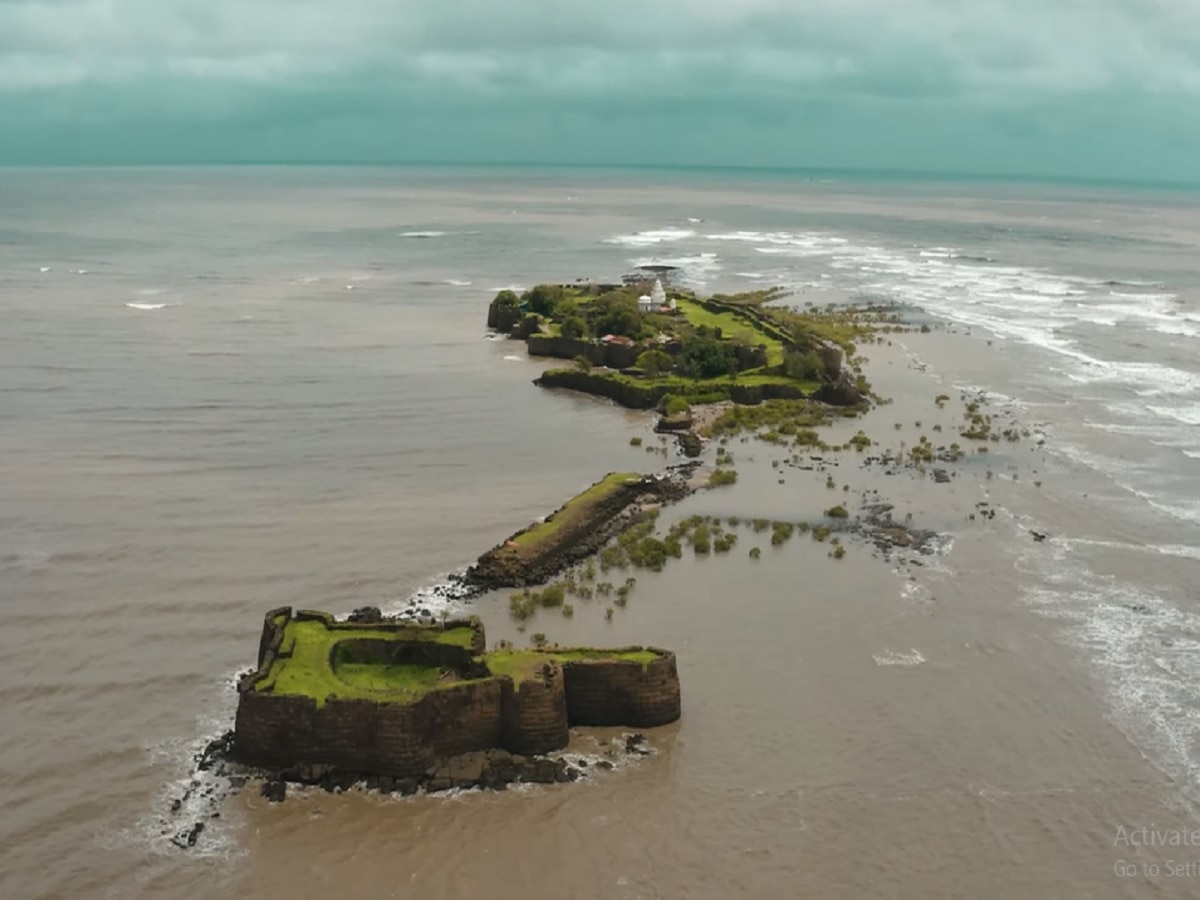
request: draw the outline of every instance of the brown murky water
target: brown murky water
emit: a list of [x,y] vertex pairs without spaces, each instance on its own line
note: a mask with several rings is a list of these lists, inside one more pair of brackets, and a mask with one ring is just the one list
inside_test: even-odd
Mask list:
[[[1092,278],[1071,301],[1098,320],[1121,303],[1109,233],[1060,199],[1004,207],[988,192],[919,199],[908,188],[788,187],[563,175],[520,181],[481,173],[237,171],[0,174],[0,650],[5,728],[0,733],[0,896],[17,898],[400,897],[1190,897],[1200,881],[1171,865],[1200,860],[1200,850],[1116,844],[1117,830],[1194,824],[1194,689],[1196,525],[1149,502],[1187,512],[1195,494],[1115,475],[1095,458],[1150,461],[1149,474],[1185,483],[1194,466],[1185,429],[1136,447],[1119,405],[1189,409],[1188,334],[1144,328],[1151,355],[1121,357],[1100,323],[1077,317],[1050,332],[1006,308],[1019,295],[1044,320],[1049,278]],[[833,471],[838,502],[875,490],[918,524],[946,534],[940,553],[901,569],[858,541],[839,562],[806,536],[776,549],[744,527],[730,556],[683,560],[639,581],[630,604],[606,624],[599,601],[530,624],[559,642],[660,643],[679,652],[684,719],[649,735],[654,754],[569,786],[405,799],[306,792],[270,806],[251,789],[221,801],[195,849],[177,850],[169,837],[209,809],[202,796],[170,811],[192,776],[188,756],[231,721],[233,676],[252,661],[263,610],[282,604],[346,611],[365,602],[394,606],[605,472],[666,462],[628,444],[649,420],[593,401],[537,391],[519,345],[483,340],[483,306],[496,288],[551,277],[610,276],[648,257],[678,260],[708,290],[779,279],[822,301],[871,289],[949,315],[933,278],[968,294],[954,334],[909,335],[870,353],[876,384],[896,401],[853,424],[889,447],[961,420],[961,385],[1004,391],[992,407],[1048,434],[970,456],[950,483],[865,468],[849,453]],[[673,512],[805,520],[833,503],[822,472],[770,467],[780,450],[735,442],[739,484],[693,498]],[[1119,247],[1130,273],[1155,273],[1180,306],[1171,322],[1186,330],[1196,269],[1153,240],[1189,241],[1178,199],[1163,200],[1156,226],[1133,199],[1103,196],[1110,222],[1146,228],[1143,243]],[[1072,380],[1044,336],[1172,389],[1137,401],[1125,379]],[[992,264],[939,256],[950,232],[999,221],[1014,229]],[[1080,242],[1052,277],[1034,224],[1046,213]],[[492,639],[520,639],[499,597],[476,602]],[[1024,286],[963,288],[999,267],[1029,267]],[[577,734],[580,755],[621,731]],[[983,327],[1014,329],[989,347]],[[969,519],[982,500],[1000,512]]]

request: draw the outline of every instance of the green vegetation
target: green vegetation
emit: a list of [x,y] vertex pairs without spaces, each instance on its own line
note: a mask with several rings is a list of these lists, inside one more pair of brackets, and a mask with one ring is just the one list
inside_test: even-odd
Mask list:
[[488,669],[493,675],[510,677],[515,684],[537,676],[546,662],[553,661],[563,664],[593,660],[615,659],[645,665],[659,657],[652,651],[642,649],[630,650],[606,650],[575,648],[563,649],[551,648],[530,650],[502,650],[489,653],[482,658]]
[[[436,665],[373,663],[354,658],[340,646],[348,640],[367,639],[401,643],[416,642],[453,645],[469,650],[473,645],[475,630],[468,626],[442,630],[430,625],[395,629],[311,620],[303,621],[289,620],[285,626],[282,649],[292,655],[278,657],[256,688],[273,694],[312,697],[320,707],[330,699],[354,699],[411,704],[432,691],[480,678],[479,670],[471,675]],[[536,650],[514,650],[509,642],[501,641],[498,650],[475,657],[463,657],[484,665],[491,676],[509,676],[516,682],[536,676],[544,663],[551,659],[563,665],[594,660],[620,660],[645,665],[658,658],[657,652],[641,648],[611,650],[587,648],[552,648],[540,653],[546,646],[546,635],[538,633],[531,637]]]
[[359,638],[394,640],[429,641],[470,649],[475,633],[469,626],[442,631],[415,626],[397,631],[362,628],[328,628],[324,622],[316,620],[300,621],[290,620],[285,627],[282,647],[291,651],[291,656],[277,658],[260,687],[276,694],[312,696],[320,706],[330,697],[348,699],[373,697],[383,693],[396,700],[416,699],[441,683],[452,683],[457,679],[442,682],[446,674],[434,667],[414,666],[368,666],[349,661],[341,662],[336,673],[329,662],[334,658],[335,645],[344,640]]
[[631,446],[640,446],[644,443],[642,437],[636,436],[631,437],[629,442]]
[[586,520],[594,506],[605,501],[628,485],[638,482],[642,476],[635,473],[613,473],[571,500],[549,520],[535,524],[514,538],[512,542],[517,552],[527,552],[545,542],[554,540],[561,531]]
[[831,518],[835,518],[844,519],[848,518],[849,514],[845,507],[837,505],[826,510],[825,515]]
[[[691,396],[705,388],[719,398],[729,396],[726,379],[742,386],[785,384],[810,393],[837,374],[837,345],[846,357],[862,363],[854,353],[855,340],[871,341],[884,321],[899,321],[877,309],[828,306],[824,309],[800,312],[764,304],[783,295],[781,291],[761,291],[699,299],[692,291],[671,288],[669,294],[677,309],[641,312],[637,297],[651,288],[648,281],[603,291],[596,285],[538,285],[518,297],[510,291],[500,292],[492,303],[488,322],[526,337],[540,335],[590,341],[613,335],[631,339],[642,351],[626,375],[641,382],[672,388],[683,385]],[[587,390],[587,385],[573,385],[576,390]]]
[[679,416],[689,413],[691,408],[689,403],[684,397],[671,395],[666,398],[663,410],[665,415],[670,416]]
[[826,407],[816,401],[802,400],[769,400],[754,406],[734,406],[724,412],[705,432],[707,436],[726,436],[746,432],[756,433],[764,429],[770,430],[759,436],[773,443],[783,443],[785,438],[793,438],[801,445],[812,446],[809,436],[811,429],[829,424],[832,420]]
[[709,486],[717,486],[730,485],[736,483],[737,479],[737,470],[717,468],[711,474],[708,480]]

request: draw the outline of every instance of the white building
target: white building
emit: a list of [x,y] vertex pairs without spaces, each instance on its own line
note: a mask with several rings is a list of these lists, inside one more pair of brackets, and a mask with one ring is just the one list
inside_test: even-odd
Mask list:
[[664,290],[660,280],[656,278],[651,292],[650,299],[653,307],[658,308],[666,305],[666,298]]
[[654,302],[651,295],[641,295],[638,299],[638,308],[640,313],[650,313],[654,307]]

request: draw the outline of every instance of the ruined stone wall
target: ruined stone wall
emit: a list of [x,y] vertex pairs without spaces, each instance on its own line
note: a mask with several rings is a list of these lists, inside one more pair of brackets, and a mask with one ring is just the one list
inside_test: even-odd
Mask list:
[[282,767],[305,763],[330,765],[353,772],[401,777],[420,774],[440,758],[501,745],[502,697],[508,679],[488,678],[433,690],[413,704],[381,703],[366,699],[329,699],[319,708],[315,699],[251,691],[241,691],[236,718],[234,752],[237,758],[252,765]]
[[[625,511],[642,495],[654,495],[664,499],[672,487],[668,482],[646,478],[620,487],[594,505],[588,515],[568,528],[564,528],[537,548],[530,548],[523,554],[506,545],[527,529],[516,532],[502,544],[482,555],[475,566],[469,569],[466,576],[471,582],[488,588],[513,587],[544,583],[566,567],[598,551],[620,529]],[[561,506],[547,521],[563,511]]]
[[503,695],[503,716],[502,747],[511,752],[521,754],[540,754],[564,747],[569,739],[569,732],[564,673],[557,663],[550,661],[540,677],[527,679],[515,688],[509,683]]
[[645,348],[611,343],[607,344],[585,339],[571,339],[559,335],[531,335],[527,340],[527,348],[530,355],[566,359],[574,359],[579,356],[584,356],[595,366],[604,366],[615,369],[624,369],[635,365],[638,356]]
[[647,664],[617,659],[599,659],[564,662],[565,683],[568,717],[571,725],[653,727],[675,721],[681,716],[681,695],[674,654],[667,651],[654,651],[660,653],[659,658]]
[[473,658],[476,654],[470,649],[459,646],[431,641],[405,641],[401,642],[374,637],[362,638],[350,637],[337,642],[332,649],[331,667],[335,668],[342,663],[358,663],[388,665],[408,665],[442,667],[451,669],[469,677],[474,666]]

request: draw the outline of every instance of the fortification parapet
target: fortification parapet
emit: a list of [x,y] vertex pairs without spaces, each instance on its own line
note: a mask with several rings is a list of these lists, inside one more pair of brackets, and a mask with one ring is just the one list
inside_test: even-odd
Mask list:
[[478,618],[455,619],[438,626],[417,626],[396,620],[340,621],[326,613],[282,607],[267,613],[260,642],[258,668],[241,679],[232,754],[248,764],[287,770],[298,766],[334,769],[362,776],[419,777],[447,758],[498,747],[516,754],[542,754],[566,746],[571,725],[622,725],[650,728],[679,718],[680,694],[673,653],[641,647],[607,651],[584,648],[483,652],[485,636]]

